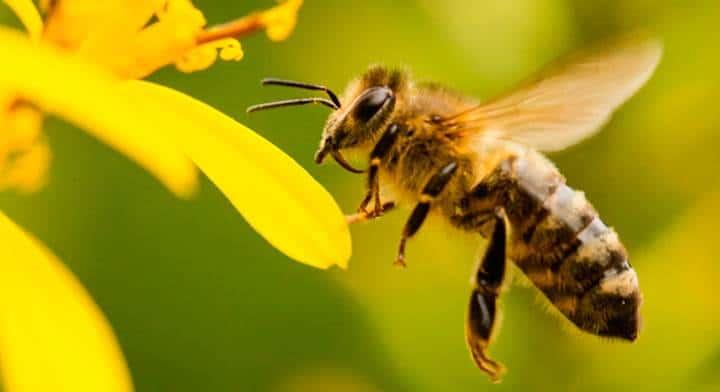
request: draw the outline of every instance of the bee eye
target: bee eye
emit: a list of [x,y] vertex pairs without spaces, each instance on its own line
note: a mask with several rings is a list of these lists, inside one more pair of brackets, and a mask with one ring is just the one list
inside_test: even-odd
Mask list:
[[389,99],[392,99],[393,95],[392,91],[386,87],[374,87],[367,90],[359,99],[355,106],[354,114],[357,119],[364,122],[370,121],[373,117],[383,106]]

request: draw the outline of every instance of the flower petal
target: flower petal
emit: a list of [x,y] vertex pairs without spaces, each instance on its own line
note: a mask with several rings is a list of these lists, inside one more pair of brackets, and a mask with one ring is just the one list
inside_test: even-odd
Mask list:
[[7,5],[15,13],[26,29],[29,35],[33,41],[38,40],[42,33],[43,27],[43,22],[36,7],[31,0],[3,0]]
[[207,105],[177,91],[148,82],[138,81],[128,81],[128,87],[136,92],[153,98],[155,102],[164,104],[167,112],[182,113],[186,123],[175,128],[178,137],[191,158],[228,198],[253,228],[275,247],[293,259],[320,268],[326,268],[335,264],[345,269],[351,252],[351,242],[348,228],[342,213],[330,194],[291,158],[266,140],[246,127]]
[[165,0],[164,5],[156,12],[157,21],[137,32],[131,32],[115,37],[110,41],[105,37],[92,36],[82,47],[80,53],[91,61],[95,62],[119,76],[128,79],[140,79],[145,77],[162,67],[176,61],[186,53],[197,46],[196,37],[206,23],[205,18],[201,11],[194,7],[189,0]]
[[269,39],[273,41],[282,41],[288,38],[297,23],[297,14],[303,2],[302,0],[288,0],[260,14],[261,22],[266,28],[266,33]]
[[46,39],[62,47],[69,49],[77,49],[88,44],[88,40],[103,42],[107,45],[113,45],[116,39],[121,39],[140,30],[165,0],[54,0],[49,7],[45,35]]
[[64,265],[0,211],[0,310],[0,378],[6,391],[18,392],[27,391],[131,391],[132,386],[128,370],[119,347],[108,323],[83,287]]
[[36,108],[15,99],[7,100],[0,96],[0,123],[2,127],[0,142],[0,191],[10,188],[14,188],[25,193],[35,192],[45,184],[51,156],[50,150],[42,131],[43,114]]
[[0,27],[0,45],[3,49],[3,58],[0,62],[0,87],[7,91],[17,91],[25,99],[39,105],[42,109],[60,116],[83,128],[89,133],[131,158],[153,174],[171,190],[181,196],[190,195],[196,184],[196,171],[192,163],[164,131],[178,122],[177,114],[154,110],[158,107],[144,95],[121,89],[122,82],[103,70],[70,55],[62,53],[42,44],[33,44],[16,32]]

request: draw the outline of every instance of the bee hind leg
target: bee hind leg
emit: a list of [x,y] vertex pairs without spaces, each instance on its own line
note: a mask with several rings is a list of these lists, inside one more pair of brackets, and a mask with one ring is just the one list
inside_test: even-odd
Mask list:
[[404,257],[406,241],[414,235],[420,228],[427,216],[431,207],[431,203],[444,189],[447,184],[452,178],[458,166],[457,162],[453,161],[444,166],[430,178],[423,189],[421,196],[421,200],[414,208],[404,227],[394,265],[402,267],[406,266]]
[[504,281],[506,265],[506,229],[503,211],[496,212],[494,227],[487,249],[477,267],[472,280],[473,288],[470,298],[465,331],[467,345],[476,364],[481,370],[488,374],[493,382],[499,382],[501,376],[505,371],[504,366],[489,357],[487,351],[493,333],[497,318],[497,299]]

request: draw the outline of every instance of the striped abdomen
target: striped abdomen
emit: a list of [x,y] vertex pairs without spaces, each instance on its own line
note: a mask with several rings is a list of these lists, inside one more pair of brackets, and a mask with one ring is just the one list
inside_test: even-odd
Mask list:
[[537,152],[531,151],[504,161],[486,179],[479,192],[504,208],[512,229],[508,252],[510,257],[524,272],[527,276],[564,315],[582,329],[595,334],[632,340],[636,339],[639,320],[638,311],[641,299],[635,272],[627,261],[627,253],[614,231],[603,223],[582,192],[574,190],[566,185],[564,179],[551,162]]

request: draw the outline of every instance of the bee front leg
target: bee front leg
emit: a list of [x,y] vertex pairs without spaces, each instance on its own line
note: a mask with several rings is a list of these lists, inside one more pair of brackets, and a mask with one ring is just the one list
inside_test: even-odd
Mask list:
[[[391,209],[395,206],[393,202],[389,202],[384,204],[380,204],[378,171],[379,167],[379,160],[372,160],[370,166],[368,173],[367,187],[368,189],[366,195],[360,204],[355,214],[347,215],[346,219],[349,225],[350,224],[361,222],[379,217],[385,212]],[[376,202],[373,210],[368,210],[367,206],[374,198]]]
[[431,177],[423,189],[420,201],[414,208],[404,227],[394,265],[402,267],[406,266],[404,253],[405,249],[406,241],[414,235],[420,228],[427,216],[431,206],[431,202],[442,192],[449,181],[450,181],[458,166],[457,162],[453,161],[443,167],[435,174]]
[[[388,210],[394,208],[394,203],[390,202],[382,204],[380,196],[379,171],[382,159],[388,155],[395,143],[399,134],[399,126],[396,124],[391,124],[377,142],[370,154],[370,166],[368,170],[367,185],[366,195],[361,202],[356,214],[351,215],[347,217],[348,223],[353,223],[378,217]],[[367,206],[374,199],[374,210],[368,211]]]
[[[380,186],[379,181],[379,174],[378,174],[380,162],[380,158],[372,158],[370,164],[368,171],[367,184],[367,189],[366,194],[357,210],[358,213],[366,215],[368,217],[374,217],[375,214],[379,215],[382,211],[381,210],[379,190]],[[374,199],[375,201],[374,210],[371,212],[367,210],[367,205]]]
[[499,382],[501,376],[504,371],[504,366],[488,357],[487,350],[490,342],[497,317],[497,299],[501,289],[505,275],[506,265],[506,239],[507,235],[503,211],[497,211],[495,215],[495,223],[488,247],[482,259],[478,264],[472,280],[473,288],[470,299],[465,328],[466,341],[474,361],[479,368],[490,376],[493,382]]

